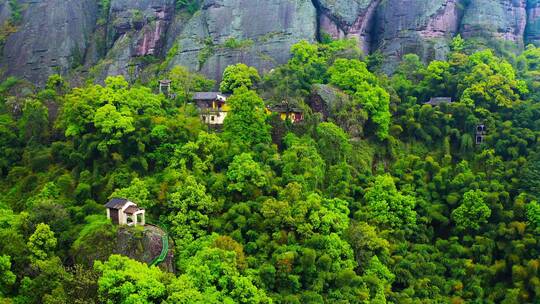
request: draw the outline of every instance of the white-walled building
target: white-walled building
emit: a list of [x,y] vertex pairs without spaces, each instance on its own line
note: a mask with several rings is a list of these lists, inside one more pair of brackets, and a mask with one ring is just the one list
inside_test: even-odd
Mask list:
[[113,224],[120,225],[130,225],[128,226],[138,225],[145,226],[145,210],[140,208],[134,203],[126,199],[120,198],[112,198],[105,206],[107,209],[107,217],[112,220]]

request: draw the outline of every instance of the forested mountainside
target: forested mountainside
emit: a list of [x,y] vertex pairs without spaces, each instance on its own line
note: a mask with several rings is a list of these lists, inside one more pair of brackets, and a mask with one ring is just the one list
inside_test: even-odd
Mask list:
[[502,45],[510,52],[523,50],[524,45],[538,43],[540,36],[540,2],[535,0],[283,0],[31,0],[0,0],[0,42],[3,47],[1,63],[3,77],[13,76],[26,79],[35,84],[44,85],[49,75],[58,74],[77,80],[91,78],[102,82],[108,76],[122,75],[131,81],[148,78],[175,65],[182,65],[218,81],[227,65],[242,62],[255,67],[262,73],[288,61],[290,46],[302,40],[320,42],[328,38],[357,38],[365,53],[380,53],[385,58],[384,71],[392,72],[405,53],[417,53],[423,60],[446,59],[451,39],[458,34],[483,46],[498,47]]
[[[491,50],[473,51],[470,43],[458,36],[453,39],[447,60],[436,60],[424,65],[418,55],[406,54],[391,77],[381,72],[380,56],[362,57],[357,40],[331,40],[315,44],[303,41],[292,46],[289,60],[262,77],[255,68],[242,64],[226,67],[219,93],[193,93],[209,90],[218,84],[179,65],[146,83],[129,84],[123,76],[107,77],[102,85],[90,83],[74,88],[60,75],[50,76],[43,89],[35,90],[24,81],[12,77],[0,84],[0,303],[538,303],[540,299],[540,158],[539,49],[530,45],[519,57],[500,58]],[[226,115],[219,129],[207,115]]]
[[540,57],[537,1],[513,0],[379,0],[205,0],[0,0],[0,41],[2,47],[0,93],[0,304],[165,303],[287,303],[406,303],[540,303]]

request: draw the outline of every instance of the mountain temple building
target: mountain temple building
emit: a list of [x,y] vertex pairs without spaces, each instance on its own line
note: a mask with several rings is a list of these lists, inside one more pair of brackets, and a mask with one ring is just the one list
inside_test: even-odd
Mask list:
[[194,94],[193,100],[199,110],[201,119],[203,122],[209,125],[222,125],[228,112],[230,109],[226,102],[229,95],[218,92],[199,92]]
[[126,199],[122,198],[112,198],[105,206],[107,209],[107,218],[112,220],[113,224],[118,225],[127,225],[132,226],[136,225],[145,226],[145,210],[140,208],[134,203]]

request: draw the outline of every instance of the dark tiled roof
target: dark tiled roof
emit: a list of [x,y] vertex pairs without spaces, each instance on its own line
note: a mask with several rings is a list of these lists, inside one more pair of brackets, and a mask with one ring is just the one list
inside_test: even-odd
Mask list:
[[450,97],[433,97],[427,102],[426,103],[434,106],[439,105],[443,103],[450,103],[452,102],[452,98]]
[[127,199],[121,198],[112,198],[105,206],[106,208],[113,209],[121,209],[128,201]]
[[137,206],[132,206],[134,205],[130,206],[123,212],[130,215],[131,215],[140,210]]
[[198,92],[193,95],[193,100],[213,100],[217,99],[218,95],[225,97],[226,97],[230,96],[227,94],[223,94],[219,92]]
[[286,113],[286,112],[293,113],[303,113],[303,110],[299,108],[293,107],[288,107],[285,105],[275,105],[273,106],[269,106],[268,109],[273,112]]

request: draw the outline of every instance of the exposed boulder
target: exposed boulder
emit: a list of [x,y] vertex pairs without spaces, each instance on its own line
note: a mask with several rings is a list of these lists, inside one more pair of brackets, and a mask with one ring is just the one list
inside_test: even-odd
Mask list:
[[32,1],[28,0],[21,3],[25,8],[22,15],[22,21],[17,32],[9,36],[6,41],[1,64],[7,75],[17,76],[38,84],[43,84],[50,75],[55,73],[66,74],[74,67],[83,63],[86,50],[89,43],[90,37],[95,25],[97,13],[97,0],[54,0]]
[[196,14],[189,22],[176,40],[178,50],[170,64],[186,66],[193,70],[201,71],[209,77],[219,81],[226,66],[240,62],[256,67],[262,72],[267,71],[279,64],[285,63],[288,59],[291,46],[301,40],[315,41],[317,34],[317,17],[315,8],[310,0],[206,0],[201,11]]
[[[123,255],[138,261],[150,264],[154,259],[160,255],[162,248],[162,236],[166,235],[160,228],[151,225],[147,225],[143,227],[120,227],[118,230],[118,237],[115,248],[113,253]],[[173,250],[171,245],[169,249],[166,259],[158,266],[162,269],[173,273],[175,269],[174,264]]]

